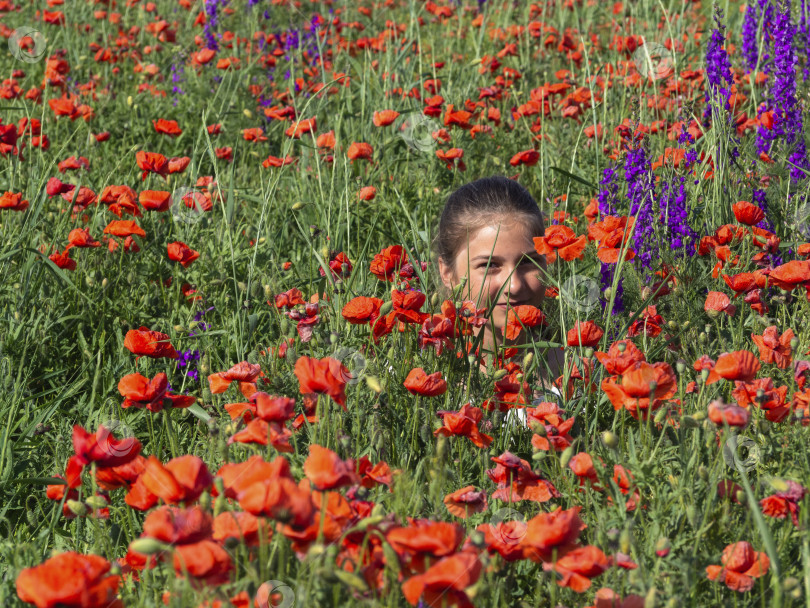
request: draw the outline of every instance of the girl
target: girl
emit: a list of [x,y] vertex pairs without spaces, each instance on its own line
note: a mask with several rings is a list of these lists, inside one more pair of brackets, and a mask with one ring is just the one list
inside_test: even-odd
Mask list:
[[[440,277],[445,288],[451,291],[466,279],[458,298],[475,302],[477,306],[492,312],[489,323],[476,329],[476,336],[483,330],[482,350],[488,363],[501,348],[525,343],[538,336],[538,332],[522,331],[516,341],[505,340],[503,332],[509,308],[520,305],[530,305],[541,308],[545,292],[541,273],[546,267],[546,257],[536,252],[532,238],[544,235],[545,227],[543,215],[531,194],[517,182],[501,175],[476,180],[461,187],[450,195],[441,215],[434,244]],[[535,402],[551,400],[548,393],[560,394],[551,384],[561,373],[563,357],[560,349],[550,349],[545,364],[540,364],[540,388],[535,393]],[[522,409],[517,411],[518,416],[526,418]]]

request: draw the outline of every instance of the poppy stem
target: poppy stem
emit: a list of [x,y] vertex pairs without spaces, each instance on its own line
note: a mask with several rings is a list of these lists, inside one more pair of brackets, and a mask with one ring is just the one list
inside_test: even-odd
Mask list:
[[171,454],[173,458],[177,457],[179,453],[177,446],[177,442],[175,433],[171,418],[171,408],[164,408],[164,422],[167,435],[169,439]]

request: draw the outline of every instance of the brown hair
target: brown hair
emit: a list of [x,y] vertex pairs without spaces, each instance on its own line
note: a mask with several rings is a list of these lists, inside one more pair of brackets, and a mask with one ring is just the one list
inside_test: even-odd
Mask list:
[[448,198],[441,214],[433,244],[434,253],[446,264],[452,265],[458,252],[467,240],[468,236],[481,227],[492,224],[499,218],[511,215],[523,215],[527,220],[527,227],[538,236],[543,235],[545,228],[544,217],[537,203],[528,190],[516,181],[507,177],[498,175],[479,179],[459,187]]

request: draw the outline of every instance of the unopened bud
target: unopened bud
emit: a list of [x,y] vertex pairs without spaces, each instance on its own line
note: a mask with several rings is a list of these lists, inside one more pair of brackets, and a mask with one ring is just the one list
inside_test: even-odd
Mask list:
[[379,313],[381,317],[386,315],[387,314],[392,311],[393,306],[393,302],[389,301],[385,301],[387,302],[384,302],[380,309]]
[[109,504],[104,496],[98,495],[93,495],[85,498],[85,504],[89,507],[95,510],[105,508]]
[[667,408],[659,409],[654,418],[654,422],[657,424],[662,424],[666,419],[668,412]]
[[655,608],[656,604],[656,597],[657,591],[655,587],[651,587],[645,597],[644,608]]
[[253,117],[253,113],[249,109],[245,108],[243,111],[243,115],[249,119],[250,119]]
[[430,302],[432,308],[434,308],[438,305],[439,301],[439,295],[438,293],[434,293],[431,297]]
[[529,369],[533,361],[534,356],[534,352],[529,352],[523,357],[522,368],[523,370]]
[[295,211],[302,209],[306,204],[301,201],[297,201],[299,202],[294,203],[291,208]]
[[629,529],[625,528],[622,532],[619,539],[619,548],[622,553],[629,554],[632,548],[632,535]]
[[708,469],[703,465],[698,466],[698,475],[702,481],[708,481],[709,477],[709,473]]
[[594,354],[594,349],[591,347],[587,347],[584,352],[584,354],[585,358],[590,359]]
[[154,555],[168,550],[172,547],[153,538],[148,537],[144,537],[133,540],[129,545],[129,549],[134,552],[146,555]]
[[794,350],[798,348],[799,344],[799,338],[794,336],[791,340],[790,343],[790,348]]
[[665,557],[670,553],[671,545],[669,539],[665,537],[660,537],[656,543],[655,548],[655,552],[658,557]]
[[562,453],[560,460],[560,465],[564,470],[572,458],[574,454],[573,446],[568,446]]
[[602,441],[605,446],[611,449],[617,449],[619,442],[619,438],[616,434],[611,431],[604,431],[601,436]]
[[79,501],[75,500],[67,500],[66,505],[71,512],[80,517],[86,515],[88,511],[87,506],[83,503]]
[[495,370],[495,371],[492,375],[493,381],[497,381],[505,377],[508,373],[507,369],[502,368]]
[[681,359],[679,359],[676,363],[676,370],[678,374],[682,374],[686,371],[687,367],[686,362]]

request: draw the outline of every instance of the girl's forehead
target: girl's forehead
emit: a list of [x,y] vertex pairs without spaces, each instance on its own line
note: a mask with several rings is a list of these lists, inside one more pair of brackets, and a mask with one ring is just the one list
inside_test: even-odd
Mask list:
[[[533,250],[533,239],[529,229],[525,224],[515,223],[488,225],[481,228],[469,237],[469,250],[484,248],[502,250],[518,250],[522,252],[528,248]],[[463,243],[463,247],[467,249],[468,243]]]

